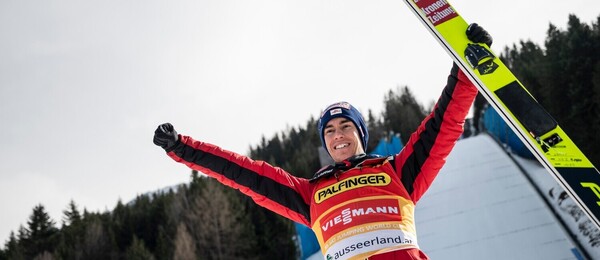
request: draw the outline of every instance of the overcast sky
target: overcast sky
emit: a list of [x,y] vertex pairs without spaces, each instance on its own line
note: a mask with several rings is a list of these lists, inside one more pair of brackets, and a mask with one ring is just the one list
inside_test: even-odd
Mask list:
[[[35,204],[43,204],[59,226],[63,211],[71,200],[90,211],[111,210],[120,198],[125,203],[139,194],[189,181],[190,170],[166,157],[151,141],[156,125],[170,121],[179,132],[245,155],[264,135],[268,138],[290,127],[302,126],[328,104],[341,100],[349,101],[365,113],[370,109],[378,115],[381,111],[384,95],[400,86],[409,86],[423,105],[435,101],[453,62],[402,1],[310,0],[295,1],[279,0],[234,1],[230,0],[159,1],[155,0],[99,1],[53,0],[48,1],[2,0],[0,4],[0,185],[0,246],[21,224],[25,226]],[[584,22],[590,24],[600,13],[600,2],[595,0],[553,1],[533,0],[529,1],[453,0],[452,4],[468,22],[478,22],[492,34],[495,40],[493,48],[498,54],[506,46],[528,38],[542,45],[549,23],[565,29],[568,14],[575,14]]]

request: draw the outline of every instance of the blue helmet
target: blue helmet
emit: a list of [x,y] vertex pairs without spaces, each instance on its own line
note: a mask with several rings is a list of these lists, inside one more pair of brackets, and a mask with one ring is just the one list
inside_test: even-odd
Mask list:
[[368,137],[369,137],[367,128],[364,119],[359,111],[347,102],[341,101],[328,106],[324,111],[321,116],[318,122],[318,130],[322,144],[326,151],[328,151],[325,143],[324,136],[324,129],[326,125],[331,119],[340,117],[344,117],[348,119],[353,122],[357,129],[359,133],[361,139],[363,150],[367,151]]

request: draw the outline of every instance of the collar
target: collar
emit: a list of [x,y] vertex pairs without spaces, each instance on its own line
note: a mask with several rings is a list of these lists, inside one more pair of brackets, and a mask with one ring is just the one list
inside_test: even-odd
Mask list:
[[364,165],[370,165],[375,164],[371,162],[381,163],[383,161],[388,159],[387,157],[383,157],[379,155],[371,154],[361,154],[355,155],[347,159],[337,163],[323,167],[313,175],[309,182],[314,182],[322,178],[328,178],[333,175],[337,178],[339,173],[357,167]]

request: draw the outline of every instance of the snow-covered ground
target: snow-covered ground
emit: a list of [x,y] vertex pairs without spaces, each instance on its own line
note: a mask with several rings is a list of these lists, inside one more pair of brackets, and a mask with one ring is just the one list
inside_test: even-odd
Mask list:
[[[546,170],[535,161],[519,158],[512,159],[489,135],[483,134],[477,136],[460,140],[447,160],[446,164],[429,190],[417,205],[416,210],[417,229],[420,248],[433,259],[451,260],[456,259],[483,259],[490,260],[499,259],[524,260],[539,259],[548,260],[585,259],[582,250],[593,259],[599,259],[598,249],[590,238],[590,234],[578,234],[579,224],[558,220],[570,216],[567,211],[560,213],[560,207],[565,208],[565,201],[560,201],[553,207],[552,200],[557,201],[558,187]],[[323,259],[321,253],[317,252],[310,260]],[[536,187],[529,181],[525,174],[531,175]],[[551,188],[554,192],[554,197],[549,195]],[[545,196],[535,189],[540,189]],[[544,196],[549,202],[545,203]]]
[[417,231],[421,248],[433,259],[574,259],[578,259],[575,251],[575,245],[542,199],[517,165],[508,155],[490,136],[484,134],[459,141],[436,180],[416,208]]
[[583,251],[587,252],[590,259],[600,259],[600,231],[589,219],[585,217],[584,213],[555,180],[547,170],[536,161],[528,160],[518,157],[514,157],[516,162],[525,169],[527,174],[532,180],[535,185],[538,189],[540,194],[547,201],[549,206],[555,213],[562,222],[566,230],[570,232],[575,241],[577,241]]

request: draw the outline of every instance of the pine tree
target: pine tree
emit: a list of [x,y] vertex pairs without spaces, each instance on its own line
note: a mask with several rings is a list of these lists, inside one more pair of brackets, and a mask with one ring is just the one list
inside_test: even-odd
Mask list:
[[63,212],[63,223],[58,244],[55,251],[56,256],[63,259],[82,259],[82,255],[81,251],[82,241],[85,235],[85,227],[83,223],[83,217],[79,211],[75,202],[71,200],[68,206]]
[[177,229],[177,233],[174,244],[175,248],[174,250],[173,259],[189,260],[193,260],[197,259],[195,242],[194,241],[187,230],[185,224],[180,223]]
[[51,252],[56,244],[57,240],[58,229],[55,226],[55,222],[51,219],[49,215],[45,210],[44,206],[38,203],[34,208],[27,223],[28,227],[25,231],[24,238],[20,240],[24,244],[25,255],[29,257],[34,257],[46,251]]
[[125,254],[125,259],[132,260],[151,260],[155,259],[155,258],[152,254],[146,247],[143,240],[138,239],[135,235],[132,240],[132,243],[128,248]]
[[560,30],[555,25],[550,25],[547,38],[545,43],[546,51],[545,63],[548,69],[543,71],[541,78],[544,84],[547,98],[542,105],[547,108],[566,132],[595,165],[600,164],[600,148],[596,144],[600,143],[600,138],[594,130],[599,128],[598,111],[600,107],[600,103],[595,92],[594,77],[595,68],[600,61],[598,53],[600,49],[597,33],[590,28],[598,29],[597,23],[591,27],[583,23],[575,16],[570,14],[566,31]]
[[234,191],[229,188],[217,183],[212,179],[205,179],[212,185],[206,185],[198,196],[194,198],[192,208],[188,211],[187,220],[187,228],[192,236],[197,241],[198,255],[208,259],[236,259],[248,257],[247,253],[251,250],[253,242],[248,240],[243,240],[249,233],[243,228],[248,227],[243,223],[249,223],[244,218],[244,213],[236,204],[240,203],[226,193]]
[[426,116],[423,106],[419,104],[410,90],[407,86],[397,89],[397,93],[390,90],[384,99],[383,123],[386,131],[400,134],[402,142],[406,143],[411,135],[417,128],[421,122]]
[[77,206],[73,200],[71,200],[69,204],[67,209],[63,211],[64,216],[63,219],[63,226],[67,226],[80,223],[82,219],[82,217],[78,209],[77,210]]
[[19,239],[15,236],[14,232],[11,232],[8,240],[5,245],[5,249],[0,257],[0,259],[20,260],[25,259],[25,256],[24,251],[22,247],[19,242]]
[[168,223],[164,228],[162,225],[158,227],[158,233],[155,242],[156,246],[153,252],[154,256],[158,259],[169,259],[173,256],[174,244],[174,234],[176,233],[176,229],[171,230],[171,228]]
[[84,217],[86,220],[86,225],[85,235],[82,242],[81,251],[82,255],[82,259],[91,260],[111,259],[115,257],[113,257],[113,249],[111,245],[111,241],[110,237],[107,233],[101,221],[98,216],[94,216],[90,215],[90,217]]
[[369,132],[369,139],[368,144],[365,150],[368,153],[378,145],[380,138],[385,138],[391,133],[387,133],[384,129],[383,124],[373,113],[373,111],[369,109],[367,114],[367,118],[365,118]]

